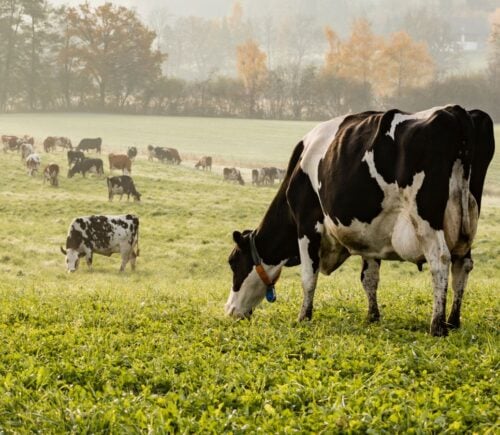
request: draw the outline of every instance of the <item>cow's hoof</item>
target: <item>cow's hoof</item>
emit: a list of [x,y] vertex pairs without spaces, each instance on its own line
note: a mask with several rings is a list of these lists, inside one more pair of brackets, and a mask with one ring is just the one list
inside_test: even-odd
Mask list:
[[443,321],[435,322],[433,321],[431,325],[430,331],[430,335],[438,337],[443,337],[448,335],[448,331],[447,326]]
[[380,314],[377,310],[376,312],[369,312],[367,318],[367,322],[372,323],[381,321],[380,320]]
[[460,318],[458,317],[453,316],[452,318],[451,314],[448,319],[448,320],[447,324],[450,329],[456,329],[460,328]]
[[312,310],[307,310],[309,311],[302,311],[299,315],[297,321],[299,322],[306,321],[310,321],[312,318]]

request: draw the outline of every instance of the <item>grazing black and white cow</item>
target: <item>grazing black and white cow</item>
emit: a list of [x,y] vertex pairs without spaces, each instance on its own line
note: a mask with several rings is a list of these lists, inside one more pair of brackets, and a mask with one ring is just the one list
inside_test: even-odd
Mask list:
[[100,154],[101,153],[102,139],[100,138],[85,138],[81,140],[76,149],[82,151],[96,150],[96,152]]
[[28,175],[33,176],[36,174],[39,168],[41,163],[41,159],[39,155],[35,153],[29,155],[28,156],[25,161],[26,163],[27,171]]
[[127,196],[127,202],[132,194],[135,201],[140,201],[141,194],[136,190],[133,180],[130,176],[126,175],[120,176],[107,177],[108,195],[109,201],[112,201],[114,195],[120,195],[120,202],[124,194],[128,195]]
[[[227,313],[239,317],[248,317],[263,298],[274,299],[274,286],[283,266],[301,264],[303,299],[299,320],[311,319],[318,273],[331,274],[352,254],[363,257],[361,279],[368,298],[368,320],[373,321],[380,319],[376,294],[381,260],[410,261],[420,266],[425,262],[429,263],[434,291],[434,300],[430,334],[437,336],[446,335],[448,328],[459,328],[461,302],[468,275],[472,269],[471,246],[476,232],[486,171],[494,153],[493,120],[480,110],[467,111],[458,106],[446,106],[412,114],[394,110],[383,112],[368,112],[336,118],[319,125],[306,135],[293,152],[284,181],[258,228],[253,231],[233,232],[236,245],[229,258],[233,274],[232,288],[225,307]],[[454,295],[451,312],[447,320],[444,314],[450,265]]]
[[223,179],[224,181],[233,182],[237,182],[241,185],[244,185],[245,183],[242,177],[240,170],[239,170],[233,167],[231,168],[224,167],[226,168],[223,168]]
[[104,175],[103,162],[101,159],[89,158],[85,158],[84,160],[80,160],[76,162],[74,166],[69,169],[68,174],[68,178],[72,178],[76,173],[81,173],[84,178],[87,172],[94,173],[98,175]]
[[68,165],[72,166],[71,165],[78,162],[78,161],[82,161],[86,158],[83,152],[78,150],[69,150],[68,152],[67,150],[67,155]]
[[136,257],[139,256],[138,242],[139,234],[139,220],[137,216],[128,214],[129,215],[111,216],[103,216],[95,215],[75,218],[70,225],[66,241],[66,250],[61,246],[61,252],[66,256],[67,272],[75,272],[78,267],[80,258],[85,257],[88,267],[91,268],[94,253],[103,255],[110,256],[114,253],[120,253],[122,259],[120,271],[123,272],[129,260],[133,271],[135,269]]
[[28,143],[24,143],[20,145],[21,155],[21,160],[23,161],[27,160],[26,159],[29,155],[34,153],[34,146]]

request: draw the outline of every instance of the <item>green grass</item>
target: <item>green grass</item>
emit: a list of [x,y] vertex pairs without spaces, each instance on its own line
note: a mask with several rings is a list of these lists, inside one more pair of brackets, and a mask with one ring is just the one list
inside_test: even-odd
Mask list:
[[[274,304],[263,303],[251,321],[236,322],[225,317],[222,309],[230,289],[231,273],[225,261],[232,247],[232,230],[256,227],[276,189],[224,184],[218,175],[198,172],[186,166],[176,167],[149,162],[142,156],[132,167],[137,187],[143,194],[143,203],[108,202],[104,180],[61,177],[59,189],[43,185],[41,178],[28,178],[17,154],[3,155],[0,192],[0,430],[9,433],[40,432],[109,433],[149,432],[256,433],[320,432],[391,433],[404,432],[499,433],[499,355],[500,197],[486,195],[474,251],[475,264],[465,296],[461,329],[440,340],[427,335],[432,307],[432,291],[427,267],[422,274],[411,264],[385,262],[382,267],[379,295],[382,317],[380,324],[365,324],[367,304],[359,279],[360,261],[354,257],[330,277],[320,277],[313,322],[295,323],[301,302],[299,268],[286,269],[277,287],[278,301]],[[93,273],[83,268],[70,276],[64,269],[64,257],[58,252],[72,218],[80,214],[133,212],[140,216],[140,255],[135,272],[118,273],[120,258],[95,256]],[[231,146],[232,136],[246,129],[245,145],[267,134],[268,121],[168,119],[163,121],[193,146],[191,153],[209,153],[219,126],[220,156],[253,163],[256,154]],[[107,126],[110,144],[118,144],[133,132],[137,138],[152,125],[149,118],[92,116],[92,125]],[[58,116],[78,124],[77,115],[25,116],[14,116],[0,117],[1,131],[19,131],[6,121],[17,118],[21,131],[43,137],[50,127],[52,134],[69,134],[56,129]],[[291,123],[274,123],[276,146],[269,142],[266,154],[278,163],[286,161],[291,148],[306,129],[293,138]],[[500,170],[497,156],[489,176],[489,186],[495,191]],[[196,144],[191,132],[203,137],[205,127],[214,133],[208,143]],[[168,129],[158,129],[155,134],[171,145]],[[49,156],[67,171],[63,153]],[[89,136],[108,137],[97,131]],[[295,128],[308,127],[298,122]]]

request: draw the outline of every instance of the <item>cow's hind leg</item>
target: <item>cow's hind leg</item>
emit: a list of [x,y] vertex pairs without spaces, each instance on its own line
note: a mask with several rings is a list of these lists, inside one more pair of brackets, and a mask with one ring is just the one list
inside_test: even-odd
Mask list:
[[452,263],[452,285],[454,294],[452,308],[448,320],[449,327],[454,328],[460,328],[460,316],[461,306],[464,290],[467,283],[469,273],[473,268],[473,262],[469,252],[466,257],[458,259],[454,259]]
[[361,281],[368,299],[368,313],[367,320],[370,322],[374,322],[380,320],[380,315],[377,302],[377,291],[379,279],[380,260],[366,259],[363,258],[362,263]]
[[446,296],[447,292],[449,268],[451,260],[451,256],[446,244],[443,231],[433,231],[425,235],[425,256],[430,268],[432,278],[434,293],[433,313],[430,330],[431,335],[436,336],[445,336],[448,334],[446,320]]

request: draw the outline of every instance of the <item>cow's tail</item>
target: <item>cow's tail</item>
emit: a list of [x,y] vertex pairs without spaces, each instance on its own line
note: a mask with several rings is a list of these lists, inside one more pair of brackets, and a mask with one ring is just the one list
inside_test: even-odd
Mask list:
[[470,184],[474,146],[474,125],[471,117],[466,110],[459,106],[453,107],[459,112],[458,117],[462,133],[462,138],[459,147],[459,158],[462,164],[463,170],[461,178],[461,206],[462,210],[461,233],[464,238],[471,238],[473,230],[471,224],[471,220],[469,208]]

